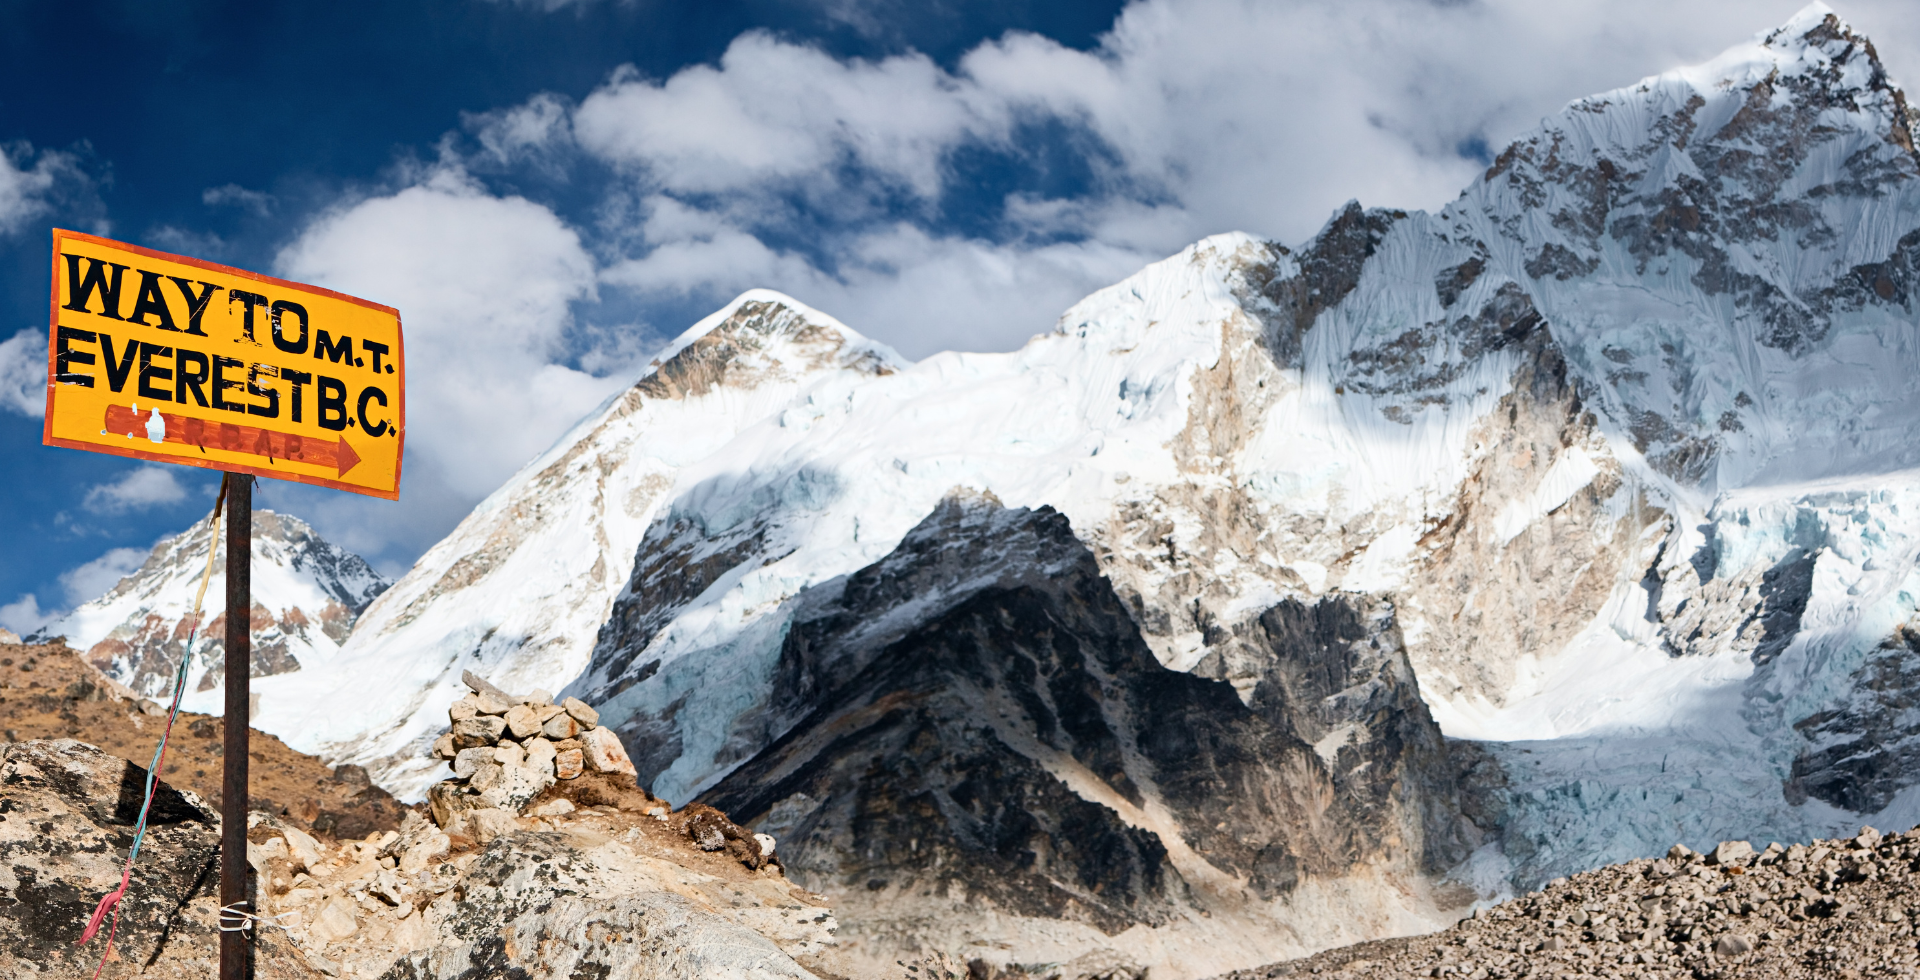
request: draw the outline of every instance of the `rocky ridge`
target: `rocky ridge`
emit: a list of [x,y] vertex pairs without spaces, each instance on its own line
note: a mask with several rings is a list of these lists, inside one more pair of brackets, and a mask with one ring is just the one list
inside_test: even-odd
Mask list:
[[1755,848],[1748,841],[1726,841],[1704,854],[1676,844],[1664,858],[1637,860],[1557,879],[1538,892],[1483,909],[1439,934],[1345,946],[1302,959],[1224,975],[1216,980],[1259,980],[1306,975],[1353,978],[1453,977],[1492,980],[1523,977],[1694,978],[1701,980],[1908,977],[1920,970],[1920,887],[1920,829],[1889,836],[1864,826],[1855,837]]

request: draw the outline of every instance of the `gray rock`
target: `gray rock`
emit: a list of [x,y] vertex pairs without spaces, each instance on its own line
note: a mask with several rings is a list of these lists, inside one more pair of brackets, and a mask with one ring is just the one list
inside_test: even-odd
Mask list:
[[592,729],[598,724],[599,716],[597,711],[580,699],[573,697],[568,697],[561,704],[566,713],[578,721],[583,728]]
[[551,772],[543,773],[516,765],[498,766],[498,773],[487,786],[478,790],[478,797],[488,805],[510,812],[517,812],[542,790],[554,782],[554,777]]
[[1753,947],[1752,940],[1748,937],[1736,934],[1728,934],[1719,938],[1714,945],[1715,954],[1721,956],[1738,956],[1752,951]]
[[542,729],[542,734],[548,739],[557,741],[571,738],[577,734],[581,729],[579,722],[569,714],[562,713],[555,715],[547,720]]
[[496,761],[494,747],[484,745],[459,750],[453,760],[453,768],[457,778],[470,779],[479,766]]
[[456,747],[462,749],[495,744],[506,727],[505,719],[496,715],[481,715],[473,718],[453,723],[452,732]]
[[[83,743],[64,739],[17,742],[0,751],[0,787],[4,787],[5,813],[0,815],[0,851],[6,871],[0,874],[0,975],[48,980],[88,980],[105,950],[104,931],[84,946],[74,946],[98,900],[117,883],[144,794],[146,770]],[[108,966],[108,976],[130,976],[136,963],[143,978],[198,980],[214,975],[217,961],[218,818],[201,799],[161,782],[149,815],[149,827],[127,896],[120,904],[120,921],[114,945],[119,964]],[[256,942],[254,976],[263,980],[320,976],[280,933],[269,931]]]
[[469,980],[480,977],[614,977],[623,980],[773,980],[813,978],[767,937],[665,890],[608,894],[592,863],[552,834],[509,834],[496,837],[468,870],[462,882],[463,901],[440,898],[429,911],[438,928],[434,946],[406,954],[382,976],[387,980]]
[[1725,841],[1716,846],[1709,856],[1709,863],[1719,866],[1744,865],[1756,855],[1749,841]]

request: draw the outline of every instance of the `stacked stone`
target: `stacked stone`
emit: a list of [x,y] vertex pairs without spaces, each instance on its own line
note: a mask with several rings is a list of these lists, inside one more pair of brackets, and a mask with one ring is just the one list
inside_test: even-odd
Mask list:
[[527,695],[509,695],[468,672],[464,678],[471,691],[448,709],[452,729],[434,742],[433,754],[451,763],[455,777],[435,786],[431,795],[437,814],[486,806],[516,812],[556,780],[573,780],[588,772],[637,774],[618,736],[600,724],[596,709],[571,696],[556,704],[549,693],[537,690]]

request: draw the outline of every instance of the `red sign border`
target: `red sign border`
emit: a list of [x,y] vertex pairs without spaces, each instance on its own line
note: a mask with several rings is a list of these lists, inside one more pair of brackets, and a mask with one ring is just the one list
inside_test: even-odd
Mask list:
[[324,487],[397,501],[407,433],[406,424],[404,329],[396,338],[401,389],[393,489],[389,491],[319,476],[295,473],[270,467],[153,453],[134,447],[121,447],[55,437],[52,431],[59,312],[61,243],[66,240],[87,242],[270,285],[301,290],[393,315],[399,326],[401,313],[395,308],[335,291],[72,230],[53,228],[53,239],[48,346],[47,404],[43,419],[43,445],[230,472],[248,473],[257,476]]

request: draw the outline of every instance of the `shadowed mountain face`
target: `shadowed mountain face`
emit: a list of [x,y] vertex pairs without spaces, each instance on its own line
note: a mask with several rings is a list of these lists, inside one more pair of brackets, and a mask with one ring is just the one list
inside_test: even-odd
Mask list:
[[1462,817],[1447,748],[1421,700],[1386,604],[1347,596],[1280,603],[1259,616],[1247,643],[1265,649],[1266,667],[1245,702],[1231,684],[1164,668],[1152,654],[1091,553],[1053,509],[1007,509],[978,496],[949,498],[887,558],[847,577],[798,614],[781,653],[774,709],[795,716],[786,735],[714,786],[702,799],[775,833],[791,875],[868,907],[855,929],[891,928],[950,902],[1022,916],[1082,923],[1109,935],[1191,914],[1281,899],[1310,877],[1345,875],[1359,864],[1427,872],[1459,862],[1478,834]]

